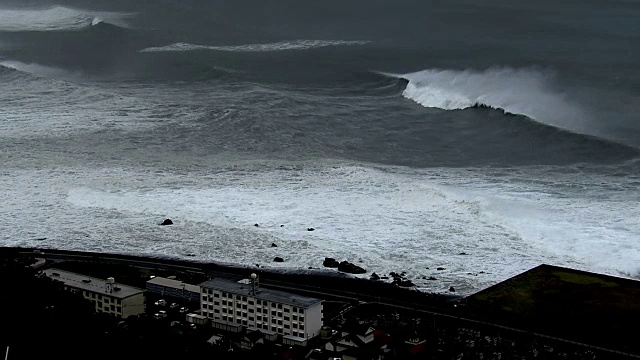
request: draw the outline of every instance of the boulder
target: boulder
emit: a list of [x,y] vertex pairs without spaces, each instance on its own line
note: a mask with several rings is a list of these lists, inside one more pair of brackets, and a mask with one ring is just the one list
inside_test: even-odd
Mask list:
[[440,271],[445,270],[445,268],[443,267],[438,267],[437,270]]
[[255,222],[254,227],[259,227],[259,225],[260,224],[256,223]]
[[464,252],[461,252],[457,255],[468,255],[468,254]]
[[277,247],[277,244],[273,243],[272,242],[271,247]]
[[375,272],[371,274],[370,279],[373,280],[380,280],[380,276],[379,275],[378,276]]
[[358,274],[366,273],[367,271],[363,268],[357,265],[351,263],[347,261],[341,261],[338,267],[338,271],[345,272],[345,273]]
[[397,280],[399,279],[394,279],[393,284],[394,284],[401,287],[411,287],[416,286],[411,282],[412,281],[407,279],[403,279]]
[[455,289],[452,285],[449,289],[450,292],[455,292]]
[[325,258],[323,262],[323,266],[326,267],[332,268],[336,268],[338,267],[340,263],[336,260],[334,258],[326,257]]
[[308,230],[306,231],[314,231],[315,229],[311,227],[306,229]]
[[275,262],[284,262],[284,259],[280,257],[276,257],[272,260]]
[[164,226],[169,225],[173,225],[173,223],[171,219],[165,219],[162,223],[158,224]]
[[280,226],[281,228],[285,226],[283,225],[282,223]]

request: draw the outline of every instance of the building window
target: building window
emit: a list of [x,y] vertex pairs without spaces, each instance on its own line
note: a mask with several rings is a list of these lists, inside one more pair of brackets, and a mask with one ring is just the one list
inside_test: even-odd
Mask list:
[[262,301],[261,300],[257,300],[257,304],[260,305],[262,304]]
[[285,324],[284,327],[286,329],[290,329],[290,326],[287,324]]
[[278,320],[278,325],[282,325],[283,323],[283,321],[282,320]]
[[283,308],[282,304],[278,304],[277,308],[278,306],[278,309],[282,309]]
[[219,301],[215,301],[214,304],[214,305],[219,306],[220,304],[220,302]]
[[271,322],[274,324],[276,324],[276,319],[272,319]]
[[253,300],[249,300],[248,303],[250,305],[254,305],[254,301]]
[[238,318],[237,320],[236,318],[236,323],[240,324],[241,322],[242,321]]
[[276,316],[277,312],[274,310],[272,310],[271,313],[272,316]]
[[283,315],[283,313],[282,312],[278,312],[277,315],[277,316],[282,317]]
[[243,304],[242,307],[242,309],[247,309],[247,305],[245,304]]
[[287,321],[291,320],[290,319],[289,316],[284,316],[284,320]]
[[226,308],[222,308],[222,313],[226,313],[225,314],[227,313],[227,309]]
[[236,300],[240,300],[241,298],[241,296],[240,295],[236,295]]
[[208,307],[211,311],[213,309],[213,305],[209,304]]
[[302,324],[300,324],[299,328],[300,330],[304,330],[304,325]]
[[242,299],[242,301],[247,301],[247,297],[245,296],[243,296]]
[[297,329],[297,324],[293,323],[295,324],[292,324],[292,327],[295,329]]
[[302,316],[300,316],[299,319],[300,322],[304,322],[304,317]]
[[283,330],[284,329],[278,328],[277,331],[278,333],[282,334]]
[[269,326],[265,324],[264,326],[263,324],[263,329],[266,330],[270,329],[269,328]]
[[275,332],[276,331],[276,327],[272,326],[271,328],[272,329],[270,330]]
[[203,301],[207,301],[207,296],[205,295],[203,295],[202,298]]
[[249,309],[249,311],[248,309],[249,313],[254,313],[254,309]]
[[219,309],[215,309],[214,312],[219,314],[220,312],[220,310]]
[[214,297],[217,298],[221,297],[220,296],[220,294],[216,293],[214,293]]
[[297,312],[297,307],[293,307],[292,310],[293,312]]
[[222,305],[227,305],[227,301],[226,300],[222,300]]
[[222,318],[224,321],[228,321],[226,320],[228,319],[226,315],[223,315]]
[[111,311],[115,311],[115,305],[110,305],[110,309]]
[[249,321],[254,321],[254,317],[249,317],[249,319],[248,317]]
[[284,312],[287,313],[291,312],[290,311],[290,309],[288,308],[284,308]]
[[297,319],[297,315],[292,315],[292,318],[295,322]]
[[236,311],[236,315],[239,316],[241,316],[241,311]]

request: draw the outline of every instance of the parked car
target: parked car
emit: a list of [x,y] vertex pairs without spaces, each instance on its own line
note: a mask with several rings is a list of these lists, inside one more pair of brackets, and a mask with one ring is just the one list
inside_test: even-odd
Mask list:
[[156,307],[157,306],[165,306],[166,304],[166,300],[162,299],[161,299],[155,302]]
[[177,308],[179,305],[180,304],[175,303],[171,303],[170,306],[171,309]]
[[162,317],[166,317],[167,316],[167,312],[165,310],[161,310],[157,313]]
[[180,313],[187,313],[189,310],[185,307],[181,307],[179,310]]

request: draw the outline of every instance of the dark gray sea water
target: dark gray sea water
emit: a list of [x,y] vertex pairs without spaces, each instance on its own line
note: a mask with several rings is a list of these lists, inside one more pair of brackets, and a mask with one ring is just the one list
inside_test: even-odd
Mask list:
[[[325,255],[358,263],[372,272],[405,271],[422,290],[441,291],[453,285],[465,294],[544,262],[623,276],[640,276],[640,4],[636,1],[542,1],[523,5],[504,0],[472,1],[355,0],[351,1],[165,1],[0,1],[0,245],[52,247],[191,258],[298,270],[321,266]],[[156,226],[165,216],[174,219],[174,227]],[[285,263],[272,264],[273,256],[285,257]],[[421,280],[435,274],[437,281]]]

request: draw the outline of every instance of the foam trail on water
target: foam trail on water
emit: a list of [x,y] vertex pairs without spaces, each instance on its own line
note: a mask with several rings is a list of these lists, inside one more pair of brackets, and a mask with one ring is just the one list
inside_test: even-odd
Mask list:
[[134,15],[130,13],[97,11],[71,8],[62,6],[54,6],[47,8],[15,9],[0,9],[0,31],[8,32],[31,31],[53,31],[76,30],[95,25],[101,22],[107,23],[121,27],[129,27],[125,20]]
[[140,52],[158,52],[207,50],[237,52],[260,52],[273,51],[296,50],[303,50],[322,47],[335,46],[363,45],[369,43],[369,41],[326,40],[294,40],[292,41],[285,41],[273,43],[259,44],[250,44],[223,46],[200,45],[187,43],[175,43],[170,45],[158,47],[151,47],[140,50]]
[[25,63],[17,61],[7,60],[3,61],[0,61],[0,66],[18,71],[24,73],[44,77],[52,77],[56,78],[63,77],[69,77],[71,74],[65,70],[53,67],[32,63]]
[[463,109],[478,106],[485,106],[503,110],[509,113],[523,115],[542,123],[574,131],[583,131],[587,117],[584,111],[577,105],[566,99],[566,96],[552,86],[553,76],[545,71],[530,69],[494,68],[483,71],[465,70],[444,70],[430,69],[398,76],[409,81],[403,96],[416,102],[423,106],[451,110]]

